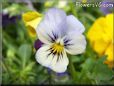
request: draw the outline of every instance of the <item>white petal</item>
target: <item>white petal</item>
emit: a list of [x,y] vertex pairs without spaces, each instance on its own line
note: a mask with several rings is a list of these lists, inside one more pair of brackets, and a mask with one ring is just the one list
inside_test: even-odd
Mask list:
[[74,55],[83,53],[85,51],[86,45],[86,40],[83,34],[80,33],[76,31],[72,31],[74,32],[67,33],[69,34],[65,36],[64,39],[64,40],[68,40],[68,41],[65,45],[67,46],[65,47],[67,52]]
[[56,35],[57,37],[63,35],[66,28],[66,23],[67,25],[66,20],[66,16],[65,12],[61,10],[56,8],[53,8],[49,10],[46,14],[44,18],[38,26],[36,30],[37,33],[40,40],[44,43],[49,44],[52,40],[53,38],[54,40]]
[[47,50],[51,48],[50,47],[49,45],[44,45],[39,49],[37,50],[36,54],[36,58],[37,62],[44,66],[48,67],[51,63],[53,56],[50,55],[48,58],[48,54],[51,53]]
[[[67,70],[67,66],[69,63],[68,57],[67,56],[65,51],[63,54],[63,56],[58,56],[60,57],[55,56],[55,58],[52,63],[50,67],[52,70],[58,73],[62,73],[66,71]],[[59,58],[58,60],[57,62],[57,58]],[[56,62],[55,63],[55,61],[56,61]]]
[[83,25],[77,18],[72,15],[68,15],[70,16],[67,16],[67,20],[68,28],[68,32],[75,29],[76,30],[81,33],[83,33],[85,29]]
[[50,49],[50,46],[46,45],[44,45],[37,51],[36,56],[36,58],[37,62],[43,66],[47,67],[53,70],[54,71],[59,73],[64,72],[66,71],[68,63],[69,63],[66,53],[64,52],[63,56],[59,56],[59,57],[56,55],[50,54],[49,56],[50,51],[47,49]]

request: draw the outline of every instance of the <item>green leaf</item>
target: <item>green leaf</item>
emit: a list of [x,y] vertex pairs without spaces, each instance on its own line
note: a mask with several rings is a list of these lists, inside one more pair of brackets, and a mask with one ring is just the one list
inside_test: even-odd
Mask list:
[[104,62],[106,58],[107,57],[100,57],[102,58],[98,59],[98,62],[97,60],[92,73],[92,78],[96,81],[96,85],[97,83],[101,83],[101,81],[107,81],[111,79],[113,75],[113,71],[107,66],[109,65],[104,64]]
[[15,51],[14,47],[9,47],[7,50],[7,54],[6,52],[7,56],[7,57],[14,58],[15,56]]
[[34,62],[30,62],[21,72],[22,77],[23,76],[29,74],[32,70],[33,67],[35,63]]
[[[78,81],[79,76],[79,72],[77,71],[76,70],[72,61],[72,58],[69,58],[69,63],[68,70],[72,78],[74,83],[76,84]],[[68,57],[72,57],[69,55],[68,53]]]
[[92,71],[93,67],[95,64],[95,60],[91,58],[88,58],[82,65],[81,63],[82,70]]
[[26,64],[26,63],[29,59],[31,57],[32,51],[32,47],[28,44],[24,44],[20,46],[18,50],[18,54],[22,61],[23,65],[24,68]]
[[80,57],[76,56],[72,56],[69,58],[73,58],[71,60],[73,63],[78,62],[80,62]]

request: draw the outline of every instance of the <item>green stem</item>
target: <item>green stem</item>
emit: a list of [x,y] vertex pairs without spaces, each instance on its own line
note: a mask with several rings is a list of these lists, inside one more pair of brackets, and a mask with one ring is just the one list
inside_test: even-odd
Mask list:
[[53,84],[51,82],[51,74],[49,74],[49,85]]
[[70,59],[72,59],[70,55],[69,58],[70,56],[69,61],[69,63],[68,70],[75,84],[77,81],[77,77],[78,79],[77,73],[73,64],[72,60]]
[[51,82],[52,76],[51,78],[52,71],[51,71],[47,69],[47,72],[49,76],[48,81],[49,79],[49,85],[53,84]]

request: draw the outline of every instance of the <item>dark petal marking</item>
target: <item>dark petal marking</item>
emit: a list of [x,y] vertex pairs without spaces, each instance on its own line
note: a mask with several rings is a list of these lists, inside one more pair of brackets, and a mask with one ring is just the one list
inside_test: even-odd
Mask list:
[[63,53],[61,51],[61,55],[63,59]]
[[[52,54],[53,56],[52,60],[53,60],[55,55],[51,52],[48,54],[47,53],[47,58],[45,60]],[[52,49],[49,49],[45,51],[50,51]],[[51,62],[52,62],[52,61],[51,60]]]
[[62,54],[58,54],[57,57],[57,61],[55,62],[58,62],[61,57],[59,56]]
[[65,45],[64,45],[66,49],[71,49],[68,47],[74,44],[67,44]]
[[50,54],[51,56],[52,52],[51,52],[47,55],[48,58]]
[[[46,51],[50,51],[50,53],[47,55],[47,59],[49,57],[49,55],[51,55],[52,54],[54,59],[54,56],[57,55],[57,61],[56,62],[58,62],[59,60],[60,59],[63,58],[63,52],[60,53],[57,53],[57,52],[53,52],[53,49],[51,48]],[[53,60],[53,59],[52,60]]]
[[63,58],[63,52],[62,52],[58,54],[57,61],[56,62],[60,61],[58,60],[62,58]]
[[55,62],[58,62],[60,57],[57,55],[57,61]]
[[65,39],[64,42],[65,44],[69,42],[71,40],[69,39]]
[[68,38],[65,38],[64,40],[64,44],[66,44],[70,41],[72,40]]
[[54,36],[51,36],[51,35],[47,33],[48,37],[49,36],[51,40],[51,42],[55,42],[55,41],[58,37],[58,35],[52,31],[52,35]]
[[58,35],[52,31],[52,33],[54,37],[55,41],[58,37]]
[[[56,55],[57,53],[58,52],[53,52],[53,55]],[[52,49],[52,51],[53,51],[53,50]]]
[[[50,42],[52,41],[48,38],[51,37],[47,34],[49,33],[46,33],[49,37],[43,35],[44,38]],[[41,34],[42,34],[42,33],[41,32]]]
[[52,54],[55,55],[56,55],[57,52],[53,52],[53,49],[51,48],[46,50],[51,52],[47,55],[47,57]]
[[45,51],[49,51],[53,48],[50,48]]
[[[51,55],[53,53],[51,52],[48,54],[47,55],[48,58],[50,54]],[[51,51],[51,50],[51,48],[50,48],[45,51]]]
[[66,47],[74,44],[68,42],[72,41],[71,40],[71,39],[65,38],[64,40],[64,44],[65,48],[68,48]]
[[52,38],[54,37],[52,37],[48,34],[48,35],[51,40],[51,42],[52,42],[56,41]]
[[69,44],[71,43],[67,44],[64,44],[65,48],[67,46],[73,45],[74,44]]

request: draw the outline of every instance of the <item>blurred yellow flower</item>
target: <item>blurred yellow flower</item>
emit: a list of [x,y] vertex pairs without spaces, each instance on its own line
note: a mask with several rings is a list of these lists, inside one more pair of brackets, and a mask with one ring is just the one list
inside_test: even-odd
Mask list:
[[24,13],[22,16],[22,18],[24,22],[26,27],[27,27],[29,35],[32,37],[35,37],[36,35],[36,31],[35,30],[37,26],[40,22],[42,18],[42,15],[40,13],[33,11],[29,11],[31,12]]
[[110,66],[108,67],[112,67],[110,68],[114,67],[114,63],[113,50],[114,46],[113,37],[113,22],[114,24],[113,19],[114,18],[113,14],[109,14],[105,17],[101,17],[96,20],[90,29],[87,34],[87,38],[89,39],[90,43],[95,51],[101,56],[102,55],[106,55],[108,56],[106,61],[104,62]]
[[50,7],[54,4],[54,0],[47,0],[46,2],[45,0],[44,6],[46,7]]
[[88,1],[86,0],[82,0],[82,3],[86,3]]

